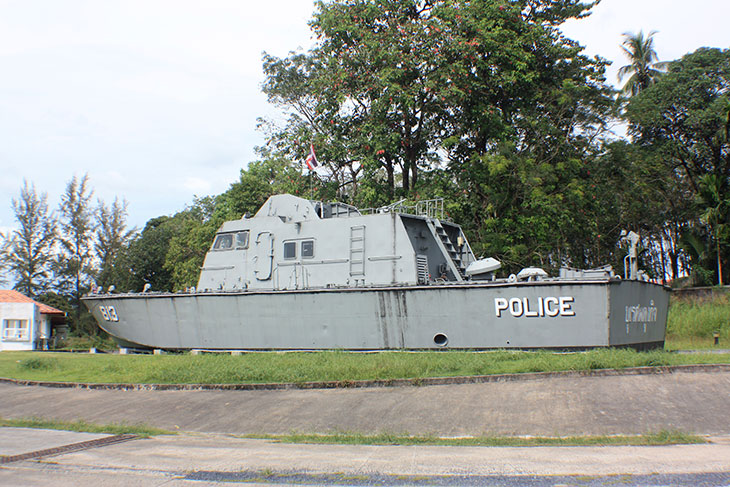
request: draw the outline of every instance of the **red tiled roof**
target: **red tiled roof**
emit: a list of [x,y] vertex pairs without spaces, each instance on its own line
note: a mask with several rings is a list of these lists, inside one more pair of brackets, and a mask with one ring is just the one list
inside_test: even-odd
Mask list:
[[19,292],[12,290],[0,290],[0,302],[5,303],[33,303],[37,305],[42,314],[56,314],[65,315],[65,312],[36,301],[26,296]]

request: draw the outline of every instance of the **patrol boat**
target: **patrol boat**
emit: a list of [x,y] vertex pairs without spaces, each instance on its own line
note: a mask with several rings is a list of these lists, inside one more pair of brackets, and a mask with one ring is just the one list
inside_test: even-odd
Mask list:
[[271,196],[255,215],[222,224],[204,261],[197,287],[176,293],[158,292],[127,293],[95,292],[82,299],[98,322],[123,347],[163,349],[249,350],[258,349],[426,349],[555,348],[566,349],[615,346],[646,348],[664,346],[669,291],[663,286],[645,281],[636,264],[636,234],[626,236],[633,245],[625,262],[627,269],[623,277],[615,275],[610,267],[588,270],[562,269],[559,277],[549,277],[542,269],[528,268],[506,278],[495,277],[501,263],[492,258],[476,259],[460,226],[444,218],[443,200],[422,201],[408,207],[405,202],[367,211],[342,203],[324,203],[286,194]]

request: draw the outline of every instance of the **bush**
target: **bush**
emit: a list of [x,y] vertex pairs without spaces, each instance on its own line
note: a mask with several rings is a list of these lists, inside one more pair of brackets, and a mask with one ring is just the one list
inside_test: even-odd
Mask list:
[[80,337],[72,336],[65,339],[58,345],[57,349],[64,350],[87,350],[93,348],[101,350],[113,350],[118,347],[112,338],[107,335],[105,336],[84,336]]

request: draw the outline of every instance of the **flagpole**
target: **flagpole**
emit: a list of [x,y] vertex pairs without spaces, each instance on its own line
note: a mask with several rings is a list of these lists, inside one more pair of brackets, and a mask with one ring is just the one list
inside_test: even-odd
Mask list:
[[318,165],[315,152],[314,147],[312,142],[310,142],[310,152],[305,161],[309,170],[310,194],[310,200],[313,200],[313,174],[314,170]]

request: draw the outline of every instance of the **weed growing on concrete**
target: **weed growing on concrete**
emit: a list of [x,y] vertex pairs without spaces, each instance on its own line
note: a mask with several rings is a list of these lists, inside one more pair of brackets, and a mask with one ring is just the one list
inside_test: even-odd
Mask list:
[[286,435],[246,435],[245,438],[262,439],[286,443],[326,444],[369,445],[419,445],[452,446],[509,447],[566,446],[652,446],[682,444],[698,444],[707,442],[703,437],[684,433],[679,431],[671,431],[663,430],[659,432],[640,435],[622,436],[583,436],[561,437],[517,437],[503,436],[497,437],[491,436],[461,437],[455,438],[432,436],[416,436],[399,434],[383,433],[375,435],[366,435],[358,433],[309,434],[293,433]]
[[165,434],[175,434],[175,433],[141,424],[130,425],[123,423],[114,423],[101,425],[87,422],[82,420],[68,421],[53,420],[34,417],[32,418],[24,418],[10,419],[0,418],[0,427],[13,427],[26,428],[49,429],[81,432],[98,433],[104,433],[117,435],[124,434],[133,434],[143,437],[147,437]]

